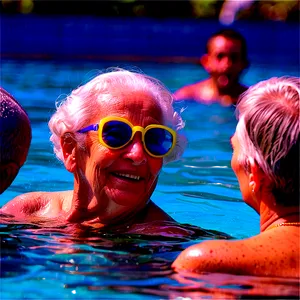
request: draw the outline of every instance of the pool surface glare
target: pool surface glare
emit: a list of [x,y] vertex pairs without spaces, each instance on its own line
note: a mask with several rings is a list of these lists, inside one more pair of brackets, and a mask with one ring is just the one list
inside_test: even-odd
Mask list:
[[[81,225],[64,225],[46,222],[13,223],[1,214],[1,280],[0,299],[206,299],[247,299],[276,298],[299,299],[299,281],[291,278],[273,278],[211,273],[202,274],[174,273],[170,265],[181,251],[191,245],[209,239],[247,238],[259,232],[259,216],[242,201],[237,180],[230,166],[232,151],[229,141],[235,130],[236,122],[234,107],[223,108],[216,104],[208,106],[183,101],[175,104],[177,110],[184,109],[183,114],[186,124],[185,133],[189,141],[188,147],[181,160],[164,166],[152,200],[181,224],[167,222],[142,224],[112,232]],[[64,98],[74,88],[93,77],[97,72],[109,67],[115,66],[128,68],[133,65],[122,62],[100,62],[30,61],[1,60],[1,85],[16,97],[28,113],[32,124],[33,137],[28,159],[12,186],[1,195],[0,206],[19,194],[34,191],[51,191],[73,189],[73,177],[54,156],[47,123],[55,108],[55,101]],[[184,64],[159,64],[135,63],[142,71],[163,81],[172,91],[187,83],[194,82],[207,76],[199,66]],[[298,76],[298,66],[286,66],[285,70],[278,66],[264,66],[252,65],[244,77],[244,83],[250,85],[273,76],[291,75]],[[173,235],[173,229],[179,230],[181,234]]]

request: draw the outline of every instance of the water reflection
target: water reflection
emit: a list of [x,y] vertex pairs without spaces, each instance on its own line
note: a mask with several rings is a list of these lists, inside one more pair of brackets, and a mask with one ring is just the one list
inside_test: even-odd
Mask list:
[[[204,296],[230,298],[246,296],[253,298],[261,296],[286,296],[290,298],[299,297],[298,280],[283,278],[264,278],[210,273],[198,275],[187,273],[175,274],[170,267],[176,256],[189,245],[208,239],[230,239],[231,237],[221,232],[209,230],[186,224],[178,224],[174,222],[155,222],[140,224],[124,228],[120,227],[113,231],[80,225],[62,225],[47,222],[22,224],[10,221],[2,215],[2,220],[7,220],[1,224],[1,263],[2,295],[12,295],[8,283],[27,282],[27,289],[34,284],[39,288],[30,291],[33,297],[49,297],[53,283],[57,292],[59,286],[65,295],[72,292],[79,296],[91,298],[98,298],[111,292],[149,295],[174,299],[178,297],[188,297],[192,299],[198,299]],[[41,281],[52,282],[47,287],[40,289]],[[61,294],[54,294],[50,299],[62,299]]]

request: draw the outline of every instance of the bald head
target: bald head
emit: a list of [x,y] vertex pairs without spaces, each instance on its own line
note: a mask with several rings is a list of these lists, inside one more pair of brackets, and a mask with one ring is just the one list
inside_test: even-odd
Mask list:
[[29,119],[27,114],[18,102],[7,91],[0,87],[0,194],[9,186],[16,176],[21,166],[25,163],[27,156],[31,140],[31,128]]

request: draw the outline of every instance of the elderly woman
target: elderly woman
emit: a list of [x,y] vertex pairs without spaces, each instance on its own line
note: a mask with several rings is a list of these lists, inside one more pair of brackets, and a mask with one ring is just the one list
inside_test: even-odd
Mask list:
[[231,140],[233,151],[231,165],[238,179],[243,200],[260,214],[260,234],[244,240],[226,241],[208,241],[189,247],[180,254],[173,264],[173,268],[177,271],[185,270],[195,272],[215,272],[269,276],[299,277],[299,268],[300,264],[299,247],[300,243],[299,234],[299,142],[300,138],[299,109],[300,83],[299,78],[287,77],[274,78],[258,83],[244,93],[237,106],[239,118],[235,133]]
[[160,81],[146,75],[118,69],[113,71],[99,75],[84,85],[74,90],[58,108],[56,112],[50,119],[49,126],[52,133],[51,138],[56,156],[64,163],[66,169],[74,175],[74,189],[69,191],[49,192],[34,192],[21,195],[12,200],[2,208],[2,212],[13,215],[17,218],[25,219],[32,215],[36,218],[59,218],[71,222],[78,222],[89,221],[101,226],[142,222],[157,220],[172,221],[172,218],[153,203],[150,198],[157,184],[158,178],[163,165],[177,159],[182,155],[186,142],[184,136],[180,135],[177,131],[184,127],[181,117],[172,107],[173,97]]

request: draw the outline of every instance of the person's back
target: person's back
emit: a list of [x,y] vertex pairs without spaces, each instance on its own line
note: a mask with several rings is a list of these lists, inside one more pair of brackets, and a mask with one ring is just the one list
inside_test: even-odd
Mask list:
[[173,94],[175,100],[183,100],[188,99],[207,104],[218,102],[222,105],[227,106],[235,103],[240,95],[247,90],[247,87],[239,82],[242,72],[248,67],[247,50],[246,42],[243,36],[236,31],[227,29],[228,30],[222,30],[212,35],[207,42],[206,53],[201,57],[200,61],[205,70],[209,74],[209,78],[199,82],[182,87]]
[[18,102],[7,91],[0,87],[0,194],[2,194],[11,184],[17,175],[21,167],[22,167],[26,160],[31,141],[31,125],[27,114]]
[[274,78],[260,82],[250,88],[242,96],[237,105],[239,119],[236,131],[231,140],[233,151],[231,162],[232,168],[237,177],[243,200],[260,215],[260,233],[247,239],[231,241],[207,241],[191,246],[182,252],[173,264],[173,268],[177,271],[185,270],[195,272],[215,272],[262,276],[300,277],[300,239],[299,174],[300,141],[299,110],[300,83],[299,78],[288,77]]

